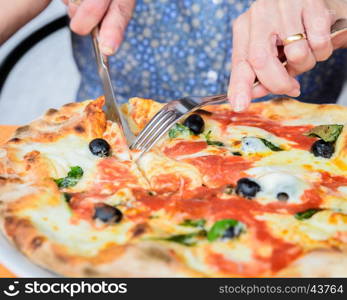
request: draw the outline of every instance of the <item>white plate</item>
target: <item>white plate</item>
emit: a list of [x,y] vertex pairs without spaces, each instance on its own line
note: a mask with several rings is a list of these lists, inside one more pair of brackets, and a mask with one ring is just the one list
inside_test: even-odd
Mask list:
[[12,245],[8,242],[6,238],[0,232],[0,264],[4,265],[8,269],[12,272],[19,277],[57,277],[57,275],[46,270],[38,266],[31,262]]

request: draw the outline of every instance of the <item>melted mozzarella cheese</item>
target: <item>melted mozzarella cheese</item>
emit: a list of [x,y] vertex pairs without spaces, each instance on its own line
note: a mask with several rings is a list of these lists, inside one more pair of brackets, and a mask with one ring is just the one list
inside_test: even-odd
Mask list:
[[338,191],[342,193],[347,195],[347,186],[340,186],[338,189]]
[[197,232],[198,229],[194,227],[190,226],[184,226],[180,225],[175,222],[173,222],[171,218],[164,212],[166,211],[162,211],[161,216],[160,218],[154,218],[150,220],[150,226],[152,229],[152,233],[156,236],[160,236],[164,238],[172,235],[181,234],[187,234]]
[[129,206],[130,206],[132,202],[136,200],[135,196],[133,194],[131,189],[127,188],[122,188],[118,190],[113,194],[106,199],[105,203],[112,206],[116,206],[121,204],[125,204]]
[[241,149],[244,154],[248,154],[263,153],[270,152],[270,149],[267,147],[265,145],[259,138],[253,137],[244,137],[246,138],[242,138],[242,144]]
[[322,171],[326,171],[332,174],[340,175],[345,175],[345,171],[341,170],[335,165],[333,161],[320,157],[316,157],[308,151],[296,149],[292,149],[289,151],[285,151],[273,152],[271,156],[266,156],[259,160],[254,163],[255,166],[286,166],[295,169],[301,168],[304,171],[312,173],[312,170]]
[[162,155],[160,155],[154,152],[150,152],[143,155],[138,161],[138,163],[145,175],[149,180],[152,184],[152,179],[167,174],[172,174],[179,178],[186,178],[190,179],[189,188],[193,188],[200,187],[202,184],[201,175],[197,168],[189,164],[179,161],[174,160]]
[[73,135],[69,135],[55,142],[49,143],[29,143],[20,148],[19,157],[21,160],[26,154],[35,150],[40,152],[42,156],[48,159],[51,164],[50,175],[53,178],[61,178],[66,176],[72,166],[79,166],[83,169],[84,173],[78,184],[74,189],[78,189],[85,185],[91,178],[95,170],[99,157],[92,154],[89,149],[88,142],[84,139],[78,136]]
[[190,154],[186,154],[180,155],[175,158],[178,160],[185,160],[185,159],[201,157],[211,155],[220,155],[225,156],[223,155],[229,154],[230,156],[230,150],[226,149],[228,148],[223,147],[207,146],[206,148],[198,152]]
[[71,223],[71,210],[62,198],[58,205],[51,206],[45,205],[44,199],[42,199],[42,204],[39,209],[27,209],[20,212],[21,217],[28,217],[34,225],[43,234],[49,237],[50,240],[66,246],[71,253],[75,253],[79,255],[94,256],[108,244],[114,243],[123,244],[127,242],[130,233],[129,230],[133,225],[132,223],[123,221],[119,224],[109,225],[103,228],[99,229],[86,221],[80,220],[76,223]]
[[[276,145],[286,148],[291,145],[295,145],[294,142],[277,136],[261,128],[249,126],[233,125],[229,125],[224,129],[222,130],[219,122],[211,119],[207,119],[205,123],[205,131],[211,130],[212,135],[211,139],[220,141],[222,142],[233,151],[243,151],[247,154],[254,153],[271,153],[271,150],[266,147],[259,138],[262,138]],[[245,143],[240,143],[244,138],[248,145]]]
[[7,151],[5,149],[1,149],[0,147],[0,158],[5,158],[7,154]]
[[303,177],[305,177],[305,172],[297,168],[284,167],[280,166],[270,166],[268,167],[258,167],[247,170],[246,173],[253,177],[260,186],[261,187],[261,191],[257,193],[256,200],[257,201],[265,204],[278,201],[277,195],[281,193],[285,193],[289,196],[288,203],[296,204],[301,202],[301,198],[305,190],[310,188],[310,184],[302,178],[298,177],[298,173]]
[[2,187],[0,195],[0,203],[3,202],[9,202],[13,200],[15,201],[16,200],[28,195],[33,195],[39,191],[36,187],[32,185],[28,181],[28,183],[21,184],[20,187],[14,188],[14,185],[9,184],[9,185]]
[[234,126],[230,125],[227,129],[225,134],[227,135],[229,139],[234,140],[240,140],[245,137],[250,137],[248,136],[263,138],[277,145],[287,145],[294,144],[293,142],[276,136],[269,132],[263,129],[257,127],[245,126]]
[[[200,243],[199,247],[191,248],[193,247],[175,247],[178,249],[176,251],[183,257],[186,264],[193,269],[200,272],[204,273],[208,276],[211,276],[211,274],[216,274],[216,267],[212,264],[208,263],[209,259],[209,255],[213,253],[216,254],[222,255],[225,260],[241,264],[250,264],[254,263],[254,250],[250,241],[247,236],[245,236],[237,240],[223,241],[216,241],[212,243],[206,241]],[[259,249],[256,250],[259,252]]]
[[184,260],[186,265],[194,270],[210,275],[215,270],[211,270],[211,267],[207,264],[206,263],[206,252],[204,248],[205,247],[196,247],[195,249],[189,248],[182,248],[184,247],[178,248],[177,246],[177,251],[181,251],[179,252],[184,258]]
[[268,226],[275,235],[283,238],[289,242],[302,242],[304,246],[310,247],[311,243],[327,241],[331,238],[336,238],[338,232],[347,232],[347,219],[346,215],[336,213],[328,210],[317,212],[317,213],[310,218],[305,220],[297,220],[293,215],[273,214],[267,213],[256,218],[258,219],[267,221]]
[[331,211],[324,211],[314,214],[310,219],[306,220],[300,224],[300,229],[304,232],[311,238],[315,240],[326,240],[330,238],[335,237],[337,232],[347,232],[347,216],[343,216],[342,214],[338,214]]
[[214,253],[222,254],[225,258],[225,259],[241,263],[248,263],[252,261],[253,256],[253,252],[252,247],[249,246],[246,239],[242,239],[240,240],[236,240],[236,242],[232,241],[224,242],[216,242],[211,245],[211,248]]

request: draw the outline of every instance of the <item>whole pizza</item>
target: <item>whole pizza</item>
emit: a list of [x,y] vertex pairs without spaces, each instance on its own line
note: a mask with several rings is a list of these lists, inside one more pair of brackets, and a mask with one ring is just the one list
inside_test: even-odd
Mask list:
[[[102,108],[105,100],[100,98],[94,101],[67,104],[58,110],[51,109],[42,117],[23,127],[18,128],[13,138],[0,148],[0,215],[2,231],[15,246],[35,263],[60,275],[86,277],[306,277],[347,277],[347,127],[347,108],[341,106],[305,104],[289,99],[280,99],[252,104],[248,112],[236,113],[228,105],[210,106],[194,113],[172,127],[166,136],[152,150],[136,160],[137,152],[130,152],[116,123],[106,120]],[[123,108],[136,135],[163,105],[151,100],[133,98]]]

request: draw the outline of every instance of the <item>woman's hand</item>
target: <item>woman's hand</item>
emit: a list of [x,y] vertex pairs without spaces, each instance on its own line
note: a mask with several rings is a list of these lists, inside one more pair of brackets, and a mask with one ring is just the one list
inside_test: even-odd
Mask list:
[[68,7],[68,13],[71,19],[71,23],[70,24],[71,30],[80,35],[86,35],[90,33],[94,27],[101,23],[101,26],[99,34],[99,41],[102,52],[106,55],[111,55],[115,53],[119,47],[123,39],[124,32],[131,17],[133,9],[135,5],[135,0],[62,0]]
[[[333,49],[330,34],[331,25],[338,19],[343,17],[347,18],[347,0],[257,0],[248,11],[239,17],[233,24],[233,45],[232,72],[228,92],[228,97],[235,111],[241,111],[247,108],[251,99],[265,96],[270,93],[288,95],[295,98],[300,95],[300,84],[294,77],[313,68],[317,62],[326,60],[331,56]],[[278,47],[287,37],[304,32],[308,38],[293,42],[285,46],[284,50],[288,63],[285,68],[278,58]],[[253,84],[256,78],[261,82],[257,87],[253,88]]]
[[48,6],[51,0],[10,0],[12,1],[4,0],[0,0],[0,45],[6,41],[18,30],[24,25],[35,17]]

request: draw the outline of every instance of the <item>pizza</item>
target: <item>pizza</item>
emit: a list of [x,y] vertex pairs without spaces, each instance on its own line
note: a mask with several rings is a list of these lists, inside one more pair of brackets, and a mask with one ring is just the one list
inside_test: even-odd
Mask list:
[[[284,98],[253,104],[247,112],[236,113],[227,105],[209,106],[192,114],[172,127],[164,138],[149,152],[138,158],[138,153],[128,149],[117,124],[107,120],[102,110],[104,98],[68,104],[58,110],[50,108],[45,115],[26,126],[18,128],[14,136],[0,148],[0,215],[2,232],[13,244],[33,262],[60,275],[86,277],[347,277],[347,127],[347,108],[336,105],[321,105],[307,104]],[[133,132],[137,134],[163,105],[148,99],[132,98],[123,108]]]

